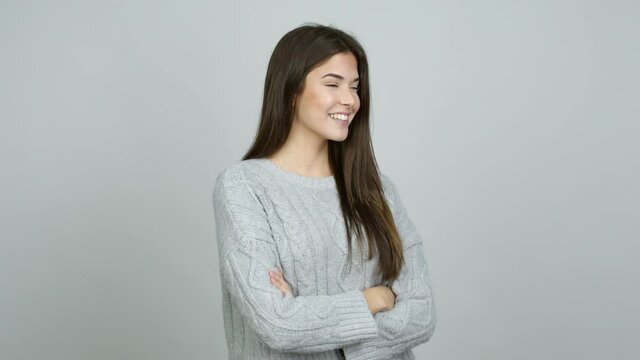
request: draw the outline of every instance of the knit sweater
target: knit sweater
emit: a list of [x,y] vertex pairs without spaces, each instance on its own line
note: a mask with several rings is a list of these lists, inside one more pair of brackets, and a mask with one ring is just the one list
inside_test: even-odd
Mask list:
[[[284,170],[267,158],[240,161],[229,166],[217,176],[213,191],[213,201],[219,257],[225,332],[230,359],[416,359],[411,348],[430,339],[436,324],[432,291],[421,238],[401,202],[395,186],[387,176],[380,172],[384,195],[391,209],[403,245],[405,264],[396,280],[388,284],[396,295],[395,308],[372,315],[362,291],[366,288],[383,284],[377,270],[377,255],[367,261],[366,244],[361,252],[354,235],[352,242],[353,261],[348,265],[346,232],[334,177],[307,177]],[[277,269],[281,271],[291,290],[286,296],[270,282],[268,271]]]

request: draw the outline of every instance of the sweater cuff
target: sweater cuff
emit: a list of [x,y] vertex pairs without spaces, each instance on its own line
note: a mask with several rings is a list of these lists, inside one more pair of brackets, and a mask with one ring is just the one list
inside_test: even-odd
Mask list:
[[382,359],[381,355],[378,351],[378,347],[374,345],[369,342],[366,342],[344,347],[343,350],[346,360],[374,360]]
[[369,310],[364,294],[359,290],[354,290],[335,295],[334,308],[340,321],[336,332],[345,340],[360,341],[373,338],[378,335],[378,329],[375,319]]

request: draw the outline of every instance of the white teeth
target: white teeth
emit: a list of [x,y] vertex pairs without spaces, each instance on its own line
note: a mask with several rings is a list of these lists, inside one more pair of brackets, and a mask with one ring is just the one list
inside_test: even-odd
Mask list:
[[348,119],[348,116],[343,114],[329,114],[329,116],[335,119],[345,121]]

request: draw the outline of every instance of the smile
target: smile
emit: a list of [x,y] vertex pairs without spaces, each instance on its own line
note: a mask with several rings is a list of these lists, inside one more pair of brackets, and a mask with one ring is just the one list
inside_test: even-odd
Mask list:
[[329,116],[337,120],[346,121],[348,118],[348,116],[343,114],[329,114]]

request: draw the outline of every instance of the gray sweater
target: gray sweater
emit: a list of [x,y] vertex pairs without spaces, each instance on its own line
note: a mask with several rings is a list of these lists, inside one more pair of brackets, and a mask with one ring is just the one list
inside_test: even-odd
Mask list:
[[[366,245],[361,253],[354,236],[352,243],[353,260],[350,268],[347,262],[347,240],[334,177],[312,178],[286,171],[267,159],[251,159],[232,164],[216,177],[213,193],[213,200],[219,258],[225,331],[230,359],[416,359],[410,348],[429,340],[434,330],[436,321],[431,287],[421,239],[403,206],[394,185],[386,175],[380,174],[384,192],[394,217],[404,248],[405,264],[398,279],[389,284],[396,295],[395,308],[372,315],[362,292],[365,288],[383,284],[377,272],[377,258],[366,261]],[[280,269],[293,291],[285,296],[269,281],[268,270]]]

